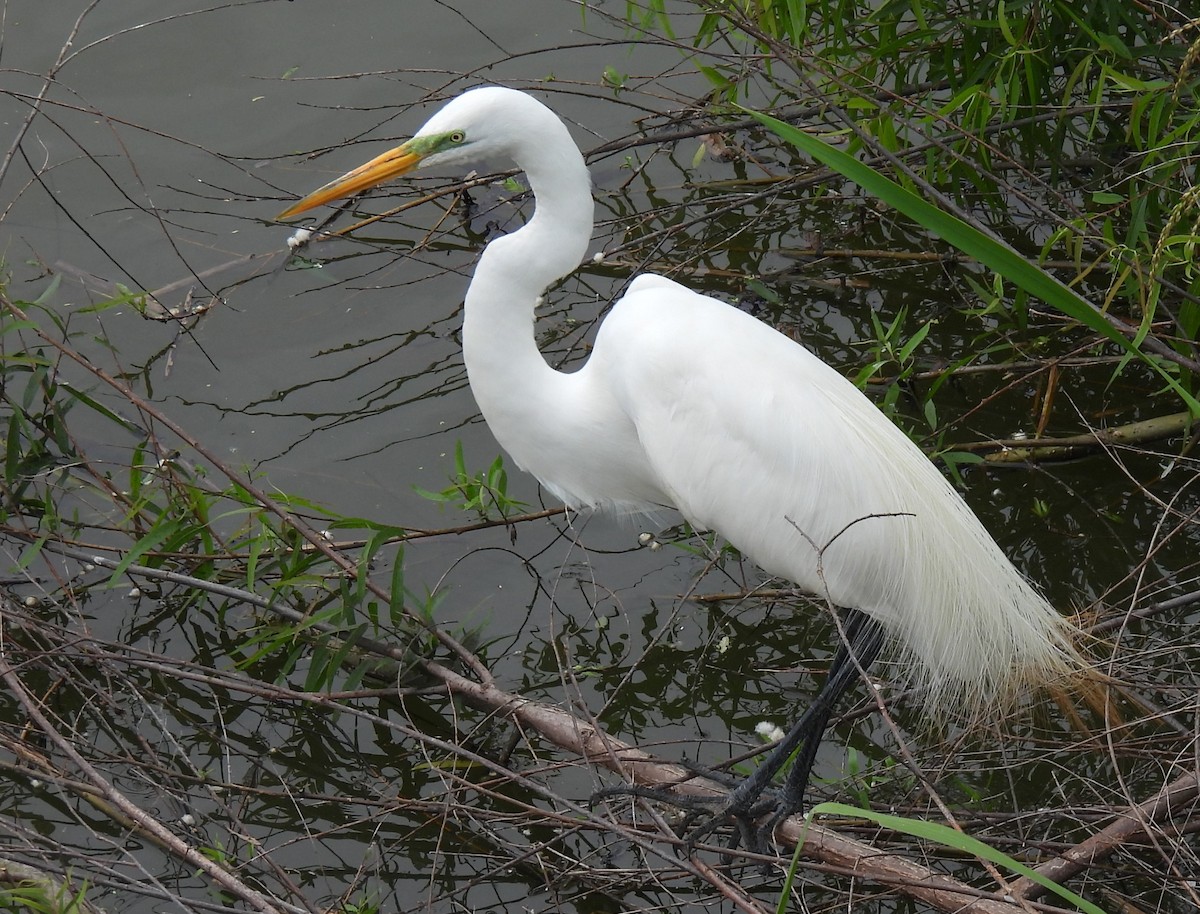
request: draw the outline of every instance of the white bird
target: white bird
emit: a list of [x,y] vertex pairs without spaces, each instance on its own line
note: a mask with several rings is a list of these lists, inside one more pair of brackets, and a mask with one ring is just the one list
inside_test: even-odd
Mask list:
[[504,157],[524,170],[536,200],[535,211],[525,226],[486,245],[466,294],[462,341],[471,390],[494,436],[517,464],[570,507],[652,514],[673,506],[697,529],[716,531],[767,572],[846,609],[846,633],[819,697],[762,767],[736,790],[714,821],[755,818],[769,807],[759,798],[791,754],[802,747],[778,800],[776,819],[801,807],[812,760],[834,704],[887,642],[924,690],[928,709],[987,711],[1024,691],[1077,679],[1087,666],[1075,646],[1079,633],[1017,571],[963,500],[922,452],[847,379],[802,346],[757,319],[660,275],[639,274],[603,321],[587,364],[570,373],[552,369],[538,351],[533,328],[535,302],[546,288],[577,268],[591,241],[594,207],[584,158],[559,117],[530,95],[506,88],[484,87],[465,92],[438,111],[411,139],[305,197],[280,215],[284,219],[422,166],[457,166]]

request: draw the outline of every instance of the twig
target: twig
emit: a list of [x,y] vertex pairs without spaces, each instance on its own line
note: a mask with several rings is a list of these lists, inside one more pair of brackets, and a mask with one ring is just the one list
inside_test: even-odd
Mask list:
[[[46,343],[112,388],[145,415],[151,416],[228,478],[236,482],[258,503],[296,531],[352,579],[358,574],[356,565],[330,544],[322,534],[294,513],[290,512],[249,479],[236,473],[208,447],[125,384],[92,363],[76,351],[38,328],[33,331]],[[455,654],[483,681],[490,681],[491,673],[476,655],[447,633],[419,615],[405,611],[408,616],[427,630]],[[21,321],[29,321],[27,316],[0,290],[0,307],[6,308]],[[368,578],[365,587],[390,606],[392,596]]]
[[986,454],[983,461],[994,464],[1021,463],[1071,458],[1091,450],[1117,445],[1132,445],[1161,439],[1184,433],[1195,420],[1187,411],[1126,424],[1122,426],[1100,429],[1077,435],[1053,438],[1004,439],[970,442],[955,445],[955,450],[976,452],[1000,449],[995,453]]
[[[671,789],[678,794],[707,798],[723,796],[725,791],[678,765],[661,762],[649,754],[582,722],[566,711],[509,693],[489,684],[476,683],[432,661],[424,666],[455,694],[484,709],[496,712],[536,731],[562,748],[583,757],[586,761],[606,767],[620,766],[622,774],[631,782],[642,786]],[[805,855],[842,867],[861,876],[895,886],[899,891],[948,912],[970,911],[974,914],[1012,914],[1022,908],[995,896],[980,896],[979,891],[898,855],[882,852],[868,844],[851,839],[816,824],[808,826],[804,847]],[[779,825],[777,833],[794,843],[800,839],[804,823],[795,815]]]

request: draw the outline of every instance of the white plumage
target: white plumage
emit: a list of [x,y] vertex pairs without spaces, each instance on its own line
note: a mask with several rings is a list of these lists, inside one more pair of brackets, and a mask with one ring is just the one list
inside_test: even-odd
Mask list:
[[840,606],[859,610],[881,624],[935,704],[953,701],[966,708],[982,709],[1028,687],[1053,683],[1081,670],[1072,627],[1024,580],[953,488],[914,444],[844,377],[800,345],[738,309],[654,274],[639,275],[604,319],[586,365],[569,374],[550,369],[537,348],[532,324],[535,300],[548,286],[577,267],[591,240],[593,205],[585,162],[561,121],[541,103],[519,91],[490,87],[465,92],[436,113],[413,139],[307,197],[282,215],[288,216],[423,165],[455,165],[503,155],[525,170],[536,199],[535,213],[524,227],[486,246],[467,293],[463,333],[464,356],[472,390],[489,427],[512,459],[568,505],[629,513],[676,507],[694,526],[719,533],[764,569]]

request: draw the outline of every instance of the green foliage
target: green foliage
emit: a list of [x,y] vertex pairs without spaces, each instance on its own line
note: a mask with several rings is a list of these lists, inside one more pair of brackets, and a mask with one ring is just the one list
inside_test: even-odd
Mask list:
[[1044,270],[1038,268],[1001,241],[982,232],[958,217],[939,208],[867,165],[786,123],[762,114],[753,115],[786,140],[852,180],[876,197],[894,207],[960,250],[993,269],[996,273],[1042,299],[1117,345],[1132,350],[1133,344],[1076,292]]
[[1131,340],[1124,335],[1089,302],[1084,299],[1073,289],[1020,255],[1008,245],[970,225],[956,216],[929,203],[917,194],[902,187],[871,167],[786,123],[762,114],[753,115],[786,140],[857,183],[873,195],[886,202],[968,255],[994,270],[999,275],[1019,286],[1133,355],[1142,356],[1181,397],[1195,415],[1200,415],[1200,402],[1182,387],[1170,368],[1151,358],[1137,347],[1140,339]]
[[855,799],[865,808],[870,808],[870,796],[875,786],[890,783],[895,779],[897,770],[894,759],[889,758],[885,759],[881,771],[874,769],[867,758],[851,745],[846,751],[845,771],[847,778],[843,783],[847,785],[847,789],[854,794]]
[[236,866],[238,862],[236,851],[230,852],[220,840],[213,843],[199,846],[197,849],[202,855],[215,863],[225,866]]
[[[252,477],[218,464],[219,474],[164,446],[161,435],[125,418],[112,389],[71,360],[70,329],[55,310],[33,303],[9,303],[0,292],[0,413],[8,431],[0,501],[6,532],[26,542],[18,564],[28,570],[52,552],[104,568],[104,576],[88,573],[62,580],[63,593],[50,598],[79,603],[95,588],[170,581],[186,589],[181,611],[212,593],[222,602],[218,612],[244,604],[264,609],[253,629],[229,649],[240,669],[311,693],[355,690],[384,664],[387,681],[395,682],[409,666],[438,648],[432,631],[439,594],[409,592],[404,577],[404,529],[365,518],[338,516],[309,500],[275,490],[266,497]],[[459,444],[452,487],[428,496],[481,517],[508,517],[522,504],[507,495],[507,475],[499,456],[485,471],[469,473]],[[78,442],[73,429],[87,425],[89,440],[102,440],[124,457],[97,460]],[[90,310],[130,303],[136,296],[123,292]],[[150,403],[138,406],[149,425],[156,416]],[[102,543],[80,550],[73,544]]]
[[979,455],[971,452],[950,450],[938,450],[936,456],[946,467],[953,482],[963,488],[965,484],[962,475],[962,467],[983,463],[983,458]]
[[455,463],[450,486],[436,493],[414,486],[414,490],[424,498],[446,505],[451,505],[462,511],[473,512],[483,521],[505,517],[526,507],[525,503],[507,496],[507,473],[504,468],[502,455],[498,455],[486,469],[472,473],[467,470],[462,443],[458,441],[455,448]]
[[341,903],[341,911],[345,914],[380,914],[380,908],[378,900],[374,895],[370,895],[364,894],[353,900],[347,900]]
[[48,878],[10,879],[0,890],[0,911],[16,914],[70,914],[88,910],[86,899],[86,884],[75,890],[66,882],[57,883]]
[[[249,478],[226,473],[229,483],[217,487],[204,467],[190,462],[104,400],[104,384],[73,369],[65,343],[71,332],[56,312],[37,303],[4,303],[0,304],[0,410],[7,432],[0,509],[7,532],[28,542],[18,564],[29,569],[48,549],[80,559],[63,544],[104,542],[93,547],[107,576],[64,580],[62,598],[79,602],[92,587],[128,588],[131,581],[176,580],[192,589],[185,606],[207,589],[225,596],[230,605],[246,601],[278,610],[240,645],[241,664],[245,669],[272,658],[277,678],[299,675],[307,691],[353,689],[371,668],[354,648],[362,635],[390,636],[402,631],[408,649],[430,649],[429,635],[415,633],[412,618],[406,614],[402,548],[395,548],[387,600],[371,585],[375,566],[404,534],[403,529],[361,518],[338,517],[308,500],[275,491],[268,505]],[[356,534],[358,557],[351,574],[331,562],[333,532]],[[123,448],[125,460],[98,460],[81,446],[74,430],[86,425],[90,439],[105,440],[111,452]],[[329,550],[317,548],[292,519],[320,517]],[[488,477],[503,505],[504,473],[497,466]],[[133,300],[124,292],[91,310]],[[115,545],[117,558],[104,558]]]
[[[905,335],[907,310],[903,308],[886,327],[874,311],[869,312],[874,332],[874,350],[871,360],[861,367],[854,381],[860,387],[864,387],[885,368],[889,368],[890,378],[884,396],[877,404],[887,415],[895,417],[897,399],[917,368],[914,354],[928,334],[932,324],[927,322],[911,335]],[[930,399],[928,406],[933,407]]]
[[609,65],[604,68],[602,78],[605,85],[614,90],[614,93],[619,93],[625,86],[629,78],[628,75]]

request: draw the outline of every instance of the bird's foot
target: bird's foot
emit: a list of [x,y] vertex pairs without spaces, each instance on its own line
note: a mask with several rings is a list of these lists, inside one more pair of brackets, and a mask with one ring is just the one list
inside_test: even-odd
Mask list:
[[745,781],[723,772],[704,770],[697,766],[685,765],[699,776],[730,788],[728,796],[684,795],[669,787],[652,787],[629,785],[602,789],[591,796],[592,803],[614,796],[632,796],[665,804],[683,812],[683,817],[675,828],[676,833],[684,842],[684,849],[689,854],[703,839],[728,826],[734,829],[725,847],[731,851],[742,847],[754,854],[769,855],[775,826],[795,810],[784,804],[774,790],[744,791]]
[[601,789],[592,794],[588,805],[594,806],[599,802],[614,797],[634,797],[659,803],[679,810],[682,814],[672,826],[678,836],[683,837],[691,831],[695,823],[701,820],[707,821],[716,815],[725,798],[717,794],[710,796],[680,793],[672,786],[655,787],[631,784],[618,786]]
[[[762,855],[769,854],[770,836],[774,825],[764,826],[757,825],[763,816],[776,807],[773,799],[761,799],[748,808],[742,808],[727,800],[715,809],[709,808],[707,817],[697,823],[698,816],[693,816],[690,823],[691,827],[682,833],[686,847],[690,850],[705,838],[726,826],[732,826],[735,832],[730,836],[727,847],[732,850],[742,847],[752,853]],[[776,816],[772,816],[769,823],[774,823]]]
[[778,826],[792,815],[803,812],[803,800],[787,787],[758,790],[747,781],[743,781],[711,815],[683,836],[689,848],[708,835],[727,824],[733,825],[737,831],[730,844],[731,849],[742,846],[752,853],[768,856],[774,856],[775,834]]

